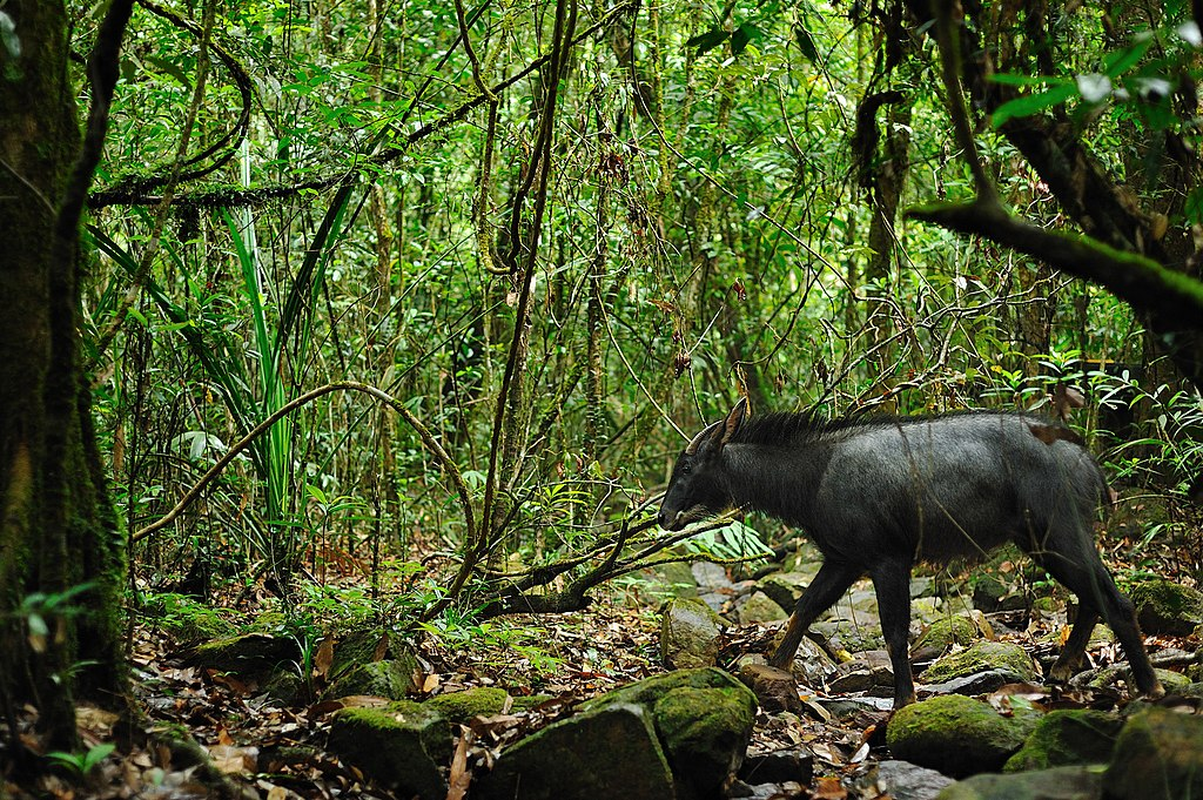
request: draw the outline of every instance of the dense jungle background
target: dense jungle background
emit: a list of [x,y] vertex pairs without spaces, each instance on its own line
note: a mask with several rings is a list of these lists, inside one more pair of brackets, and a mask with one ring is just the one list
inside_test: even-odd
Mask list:
[[[731,514],[674,534],[655,526],[655,506],[683,443],[746,395],[755,411],[807,411],[822,419],[979,409],[1030,409],[1065,421],[1089,443],[1121,500],[1123,521],[1101,533],[1105,556],[1123,586],[1155,575],[1192,588],[1203,574],[1199,503],[1203,500],[1203,289],[1197,248],[1203,236],[1198,83],[1203,39],[1189,3],[864,2],[583,2],[579,0],[152,0],[93,2],[0,1],[5,284],[15,319],[3,323],[3,589],[8,790],[19,794],[33,754],[55,753],[61,772],[37,790],[65,797],[88,776],[115,795],[140,782],[112,773],[129,738],[75,712],[122,696],[193,729],[206,746],[242,750],[235,719],[267,725],[241,698],[259,696],[227,663],[170,661],[198,643],[240,631],[291,643],[293,709],[321,700],[338,637],[370,628],[378,662],[389,646],[416,654],[400,693],[425,697],[484,682],[519,694],[584,695],[657,672],[658,603],[675,593],[671,562],[723,564],[734,587],[795,553],[795,532],[764,516]],[[275,796],[386,791],[331,759]],[[860,742],[824,761],[834,780],[797,796],[847,796],[837,777]],[[1009,592],[1030,593],[1048,581],[1004,564]],[[269,725],[310,727],[328,708],[305,720],[290,710]],[[956,565],[937,580],[973,580]]]

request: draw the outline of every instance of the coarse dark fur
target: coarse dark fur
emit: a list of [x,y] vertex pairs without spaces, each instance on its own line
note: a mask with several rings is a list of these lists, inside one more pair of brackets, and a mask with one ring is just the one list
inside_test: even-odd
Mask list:
[[1131,602],[1119,592],[1093,544],[1092,522],[1109,492],[1098,464],[1069,431],[1030,415],[983,412],[823,423],[799,414],[772,414],[753,420],[743,399],[727,417],[699,433],[680,456],[660,511],[660,525],[677,531],[693,520],[736,506],[759,510],[807,532],[824,555],[824,564],[794,609],[784,640],[769,663],[787,669],[811,623],[865,573],[873,578],[884,634],[894,669],[896,707],[912,702],[915,695],[908,655],[910,569],[919,559],[942,564],[958,558],[980,556],[1007,541],[1014,542],[1078,596],[1082,608],[1052,677],[1066,679],[1080,660],[1094,624],[1102,617],[1113,628],[1131,663],[1136,686],[1148,696],[1163,693],[1145,652]]

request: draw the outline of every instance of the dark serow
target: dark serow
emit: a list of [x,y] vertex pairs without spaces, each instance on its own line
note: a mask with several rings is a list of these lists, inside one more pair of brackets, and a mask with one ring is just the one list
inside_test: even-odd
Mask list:
[[787,670],[812,622],[839,599],[855,580],[868,573],[874,583],[883,631],[895,675],[895,708],[916,700],[908,652],[910,571],[917,560],[942,564],[959,557],[975,557],[1011,540],[1077,596],[1081,607],[1064,649],[1049,675],[1053,680],[1067,680],[1081,661],[1090,633],[1101,616],[1114,631],[1128,657],[1137,689],[1154,698],[1164,693],[1145,651],[1131,601],[1120,593],[1093,543],[1093,521],[1108,491],[1098,464],[1067,430],[1064,435],[1043,419],[1026,415],[983,412],[825,424],[797,414],[772,414],[752,420],[746,400],[741,400],[724,420],[708,426],[691,441],[679,457],[658,516],[662,527],[678,531],[690,522],[735,506],[759,510],[807,532],[824,555],[823,566],[796,604],[783,640],[769,663]]

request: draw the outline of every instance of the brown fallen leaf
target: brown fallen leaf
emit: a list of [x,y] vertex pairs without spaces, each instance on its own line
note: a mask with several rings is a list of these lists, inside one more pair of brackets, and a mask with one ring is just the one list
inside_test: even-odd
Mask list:
[[471,783],[472,774],[468,767],[468,753],[474,739],[474,733],[468,728],[461,725],[459,740],[450,766],[449,785],[447,800],[463,800]]

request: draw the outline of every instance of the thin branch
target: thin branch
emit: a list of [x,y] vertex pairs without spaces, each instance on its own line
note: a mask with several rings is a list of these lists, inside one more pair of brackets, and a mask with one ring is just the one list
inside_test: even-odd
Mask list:
[[132,535],[133,542],[139,541],[172,523],[188,506],[192,504],[229,464],[278,421],[299,408],[327,394],[338,391],[355,391],[374,397],[389,406],[411,426],[448,475],[457,493],[464,515],[468,541],[475,538],[475,515],[470,492],[457,465],[425,425],[397,399],[376,387],[356,381],[342,381],[324,385],[299,396],[276,410],[231,447],[184,495],[168,513],[155,522],[140,529]]

